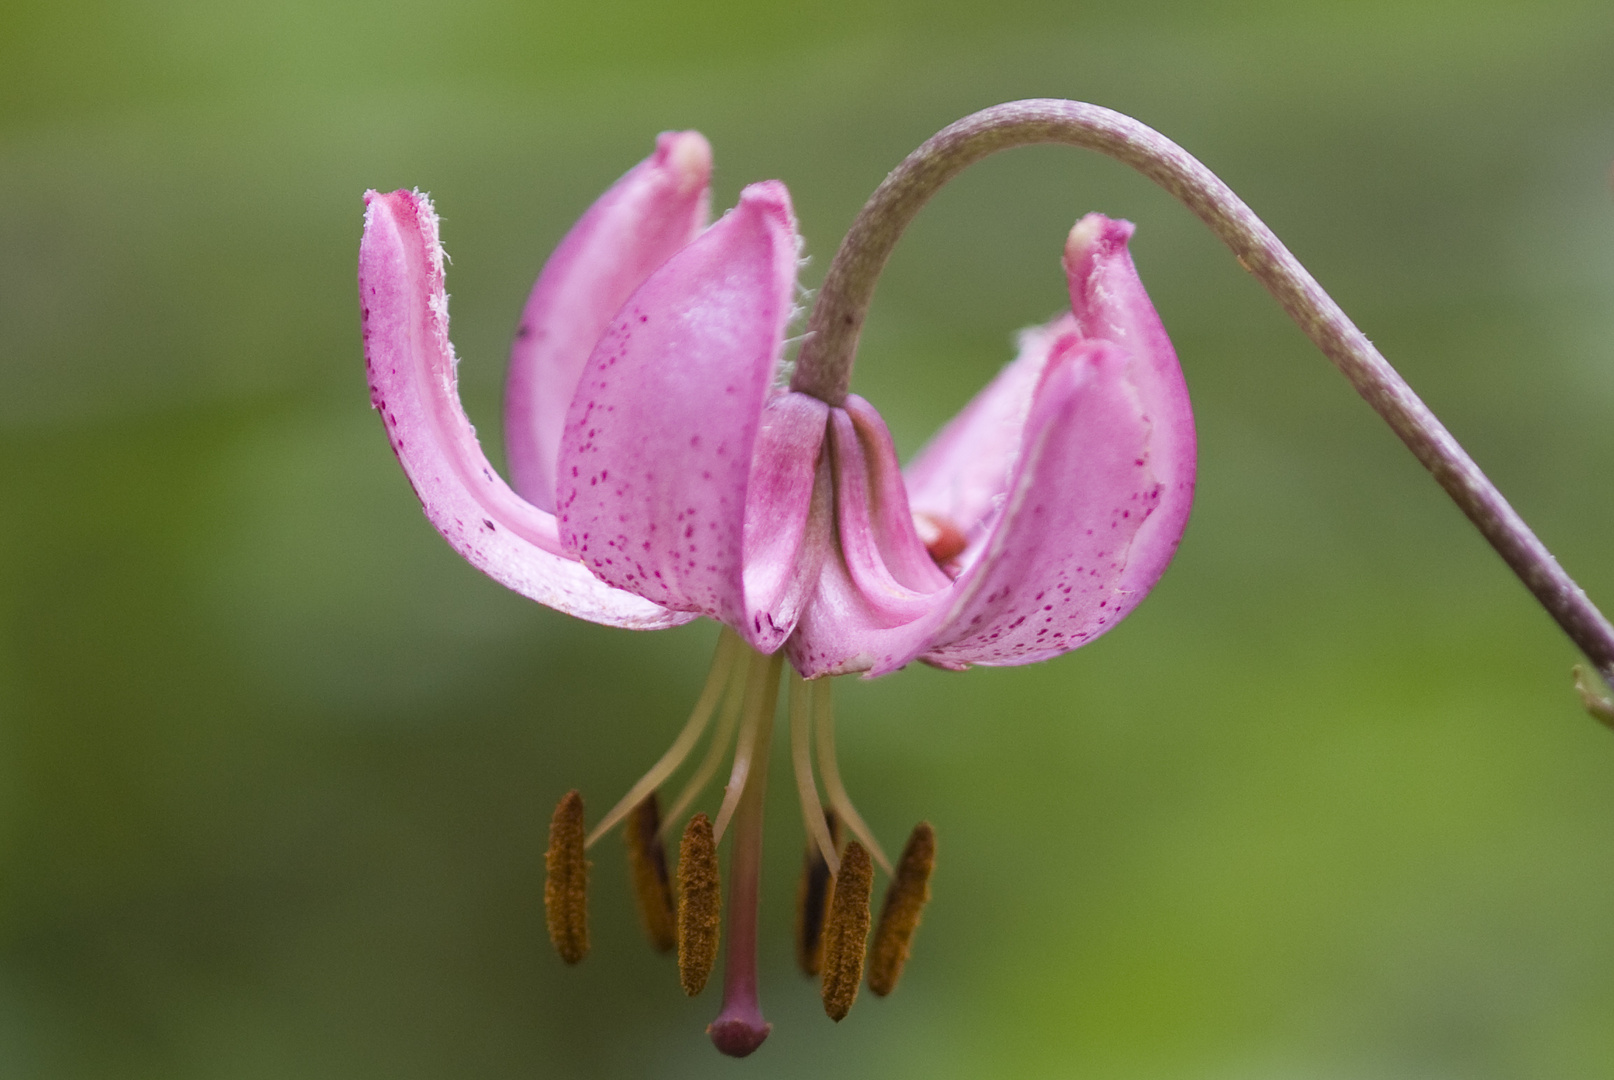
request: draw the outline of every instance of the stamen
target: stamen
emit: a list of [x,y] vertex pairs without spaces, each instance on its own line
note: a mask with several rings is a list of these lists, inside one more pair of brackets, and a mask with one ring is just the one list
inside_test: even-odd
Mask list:
[[762,767],[758,772],[766,772],[767,752],[776,702],[781,660],[777,653],[771,657],[751,652],[743,710],[743,718],[728,785],[714,825],[715,837],[721,841],[746,789],[753,760],[761,760]]
[[761,865],[764,804],[772,724],[783,657],[778,654],[766,658],[760,678],[755,678],[747,696],[747,729],[752,733],[751,752],[762,767],[746,770],[743,793],[735,818],[735,839],[731,851],[728,925],[723,1008],[707,1031],[713,1043],[722,1053],[740,1058],[751,1054],[767,1037],[772,1028],[763,1017],[757,992],[757,923]]
[[839,775],[834,743],[834,728],[831,685],[829,679],[817,679],[808,684],[814,698],[814,717],[819,764],[825,792],[831,805],[850,830],[872,854],[875,862],[890,876],[893,872],[890,862],[870,830],[851,802]]
[[810,747],[812,711],[811,693],[805,680],[793,670],[790,676],[789,709],[793,764],[804,826],[808,831],[810,840],[817,845],[831,875],[839,871],[839,861],[836,843],[829,830],[813,776]]
[[687,757],[703,733],[728,679],[729,669],[742,645],[741,640],[732,630],[724,628],[719,638],[705,686],[684,728],[662,757],[628,792],[588,835],[585,846],[591,846],[602,836],[621,821],[653,791],[660,787]]
[[[795,937],[797,963],[805,975],[817,977],[821,972],[823,955],[823,932],[832,882],[832,870],[824,859],[822,849],[816,842],[808,840],[804,857],[803,874],[799,885]],[[840,835],[839,822],[832,810],[823,810],[822,815],[833,845],[838,845]]]
[[724,755],[734,745],[734,734],[744,702],[745,689],[752,664],[748,656],[740,656],[732,665],[716,729],[701,761],[672,804],[663,822],[662,831],[667,832],[708,785],[720,766]]
[[964,552],[968,544],[967,536],[950,520],[927,512],[914,512],[912,516],[917,536],[924,545],[933,561],[939,566],[943,566]]
[[828,919],[825,927],[821,994],[826,1014],[837,1023],[846,1016],[856,998],[863,973],[865,949],[870,925],[870,899],[873,873],[868,852],[854,839],[848,842],[842,859],[841,872],[835,879]]
[[696,996],[704,989],[715,963],[720,939],[721,891],[716,847],[709,818],[702,812],[690,821],[681,839],[678,869],[677,947],[681,984],[687,996]]
[[567,964],[578,964],[587,954],[589,947],[587,924],[587,862],[583,837],[583,802],[578,791],[572,790],[560,800],[552,817],[546,860],[545,904],[547,928],[554,947]]
[[671,950],[676,943],[676,920],[664,844],[660,835],[660,819],[657,795],[653,790],[633,812],[624,832],[631,878],[644,928],[654,948],[661,953]]
[[929,822],[921,822],[913,830],[902,853],[896,873],[888,887],[873,942],[869,967],[868,985],[872,993],[883,998],[895,989],[909,955],[911,939],[920,922],[923,909],[930,896],[928,882],[935,864],[935,833]]

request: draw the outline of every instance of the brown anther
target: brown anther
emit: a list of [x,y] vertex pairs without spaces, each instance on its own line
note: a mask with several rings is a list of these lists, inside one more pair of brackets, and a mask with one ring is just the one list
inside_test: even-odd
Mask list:
[[952,521],[933,514],[922,512],[916,512],[912,514],[917,534],[933,561],[939,566],[948,563],[962,553],[968,545],[967,537]]
[[589,948],[587,921],[587,884],[588,864],[585,854],[584,808],[580,794],[574,789],[561,799],[552,816],[546,860],[545,905],[547,926],[550,938],[560,957],[568,964],[576,964],[586,956]]
[[659,836],[660,824],[659,805],[656,792],[652,791],[631,813],[624,830],[630,874],[643,926],[654,948],[661,953],[671,950],[676,945],[676,918],[664,844]]
[[855,839],[849,842],[841,858],[840,872],[835,878],[824,934],[821,994],[826,1014],[837,1022],[844,1018],[855,1001],[863,974],[865,950],[870,926],[870,901],[873,871],[869,854]]
[[883,998],[895,989],[909,955],[911,939],[920,922],[923,909],[930,896],[928,883],[935,862],[935,833],[929,822],[921,822],[912,831],[900,859],[893,879],[888,887],[871,949],[868,983],[872,993]]
[[[818,844],[809,836],[804,859],[803,871],[798,890],[795,935],[796,958],[800,968],[807,976],[818,976],[822,969],[824,924],[832,881],[829,867]],[[823,813],[832,844],[838,850],[840,842],[839,820],[833,810],[826,808]]]
[[677,940],[680,980],[686,995],[693,997],[702,991],[714,967],[720,941],[721,901],[718,859],[711,821],[703,812],[692,818],[683,835],[680,845],[678,872]]

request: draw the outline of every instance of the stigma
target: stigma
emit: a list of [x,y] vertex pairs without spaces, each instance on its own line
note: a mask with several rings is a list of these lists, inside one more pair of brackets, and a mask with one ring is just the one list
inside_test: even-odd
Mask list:
[[[622,824],[630,880],[645,932],[655,950],[676,953],[680,986],[691,998],[703,992],[723,952],[722,1004],[707,1032],[716,1049],[732,1057],[748,1057],[772,1032],[761,1008],[757,962],[764,805],[780,684],[786,681],[790,754],[806,841],[792,945],[802,974],[818,979],[825,1013],[838,1023],[855,1003],[870,952],[871,898],[876,865],[890,878],[873,944],[867,984],[881,998],[896,987],[926,900],[935,851],[935,834],[927,822],[916,826],[895,869],[841,782],[834,741],[833,703],[829,678],[806,681],[784,664],[782,654],[761,655],[726,627],[721,633],[705,685],[684,727],[667,751],[585,836],[582,797],[573,790],[560,801],[551,826],[545,895],[547,923],[553,945],[568,965],[578,963],[589,950],[586,911],[587,849]],[[668,871],[667,836],[704,795],[727,760],[730,771],[714,816],[695,811],[680,830],[676,875]],[[691,761],[692,766],[662,812],[663,796],[673,779]],[[727,891],[722,886],[720,848],[729,837]]]

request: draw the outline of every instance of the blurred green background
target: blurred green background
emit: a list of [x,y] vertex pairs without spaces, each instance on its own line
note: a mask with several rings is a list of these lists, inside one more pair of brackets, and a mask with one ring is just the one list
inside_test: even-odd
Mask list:
[[1117,165],[1067,149],[1022,150],[973,168],[922,215],[881,283],[856,378],[910,453],[1009,356],[1011,332],[1061,307],[1063,233],[1090,208],[1137,221],[1136,260],[1180,351],[1197,408],[1203,457],[1196,513],[1173,570],[1129,622],[1091,647],[1039,667],[950,674],[923,669],[838,687],[843,768],[854,796],[890,847],[922,816],[941,837],[934,899],[901,991],[832,1026],[790,964],[788,930],[802,835],[783,770],[773,783],[762,966],[773,1039],[743,1066],[719,1058],[701,1035],[717,998],[683,999],[670,964],[642,945],[613,839],[595,855],[593,956],[566,971],[542,937],[542,851],[549,808],[575,784],[599,813],[662,751],[700,687],[714,627],[638,635],[577,623],[501,590],[456,557],[425,523],[366,401],[353,277],[364,188],[423,187],[443,213],[464,399],[496,457],[504,354],[526,289],[569,222],[668,127],[699,127],[715,144],[719,206],[756,178],[790,183],[818,280],[843,229],[885,171],[934,130],[970,110],[1020,96],[1072,96],[1131,112],[1187,145],[1247,198],[1399,366],[1595,598],[1614,604],[1614,198],[1614,11],[1606,1],[1452,2],[723,2],[4,0],[0,14],[0,1076],[25,1078],[810,1077],[1571,1078],[1614,1074],[1614,738],[1582,713],[1568,683],[1575,652],[1400,445],[1190,215]]

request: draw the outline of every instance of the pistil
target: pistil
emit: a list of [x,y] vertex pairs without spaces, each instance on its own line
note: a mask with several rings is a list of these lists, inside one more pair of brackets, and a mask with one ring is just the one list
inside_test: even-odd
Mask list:
[[734,839],[730,855],[730,879],[723,1007],[707,1031],[716,1049],[729,1056],[744,1057],[757,1050],[772,1029],[763,1017],[758,994],[756,958],[766,769],[782,658],[777,653],[769,658],[759,680],[747,689],[746,727],[741,732],[741,751],[737,753],[729,796],[735,794],[733,784],[743,785],[733,817]]

